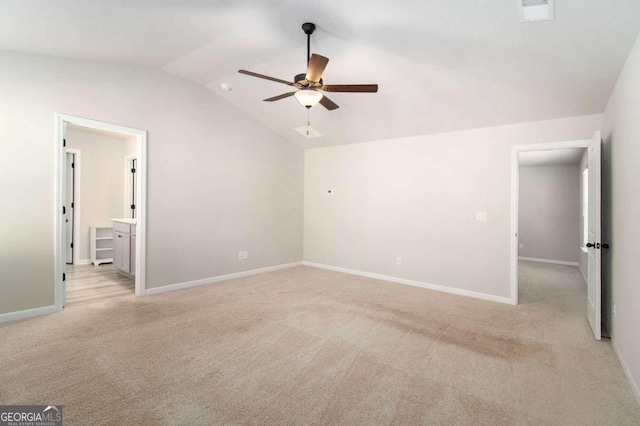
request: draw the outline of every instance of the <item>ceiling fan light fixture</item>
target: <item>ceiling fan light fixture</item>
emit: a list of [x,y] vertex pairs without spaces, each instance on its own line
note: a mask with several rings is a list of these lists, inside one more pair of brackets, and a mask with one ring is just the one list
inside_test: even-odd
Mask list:
[[304,89],[297,91],[294,95],[298,102],[304,107],[308,109],[318,104],[321,99],[323,98],[323,94],[318,91],[311,89]]

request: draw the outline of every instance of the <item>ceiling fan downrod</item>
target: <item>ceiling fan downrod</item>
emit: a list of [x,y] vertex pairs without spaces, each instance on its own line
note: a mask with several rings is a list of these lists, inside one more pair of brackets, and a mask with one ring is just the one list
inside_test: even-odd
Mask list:
[[304,23],[303,25],[302,23],[302,28],[305,33],[307,36],[307,67],[308,67],[310,59],[310,45],[311,33],[312,35],[316,28],[315,24],[311,23]]

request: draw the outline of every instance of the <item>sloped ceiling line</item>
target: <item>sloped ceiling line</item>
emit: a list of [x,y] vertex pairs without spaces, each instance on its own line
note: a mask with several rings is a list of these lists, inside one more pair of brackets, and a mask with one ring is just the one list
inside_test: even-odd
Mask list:
[[[369,141],[582,115],[601,113],[640,29],[640,3],[636,0],[597,1],[565,0],[555,2],[555,20],[536,24],[520,24],[515,0],[443,0],[423,2],[412,0],[369,0],[366,4],[353,0],[143,0],[135,2],[88,0],[58,0],[54,2],[0,0],[0,49],[12,51],[151,67],[201,84],[303,148]],[[342,107],[330,112],[315,108],[311,109],[314,125],[325,137],[307,140],[292,129],[303,124],[305,113],[293,98],[267,104],[261,100],[281,93],[277,84],[237,75],[240,67],[286,79],[304,71],[305,37],[299,25],[309,21],[317,24],[312,50],[331,58],[323,79],[329,84],[379,83],[378,94],[334,94],[331,98]],[[233,85],[233,92],[225,92],[218,86],[222,82]]]

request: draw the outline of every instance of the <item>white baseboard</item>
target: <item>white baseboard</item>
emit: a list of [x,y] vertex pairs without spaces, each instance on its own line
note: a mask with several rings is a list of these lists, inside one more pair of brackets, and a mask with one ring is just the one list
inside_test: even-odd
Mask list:
[[578,267],[584,280],[586,285],[588,285],[588,281],[587,277],[580,264],[578,264]]
[[554,264],[573,266],[579,266],[578,262],[557,261],[557,260],[544,259],[525,257],[520,257],[519,255],[518,259],[521,260],[531,261],[536,262]]
[[18,320],[32,317],[42,315],[54,313],[60,311],[54,305],[30,309],[19,311],[0,314],[0,323],[5,322]]
[[77,261],[76,265],[86,265],[91,264],[91,259],[81,259]]
[[387,281],[448,293],[452,294],[466,296],[491,301],[514,305],[513,300],[509,297],[503,297],[445,286],[428,283],[396,277],[389,276],[339,267],[304,261],[302,263],[307,266],[360,276]]
[[636,399],[640,405],[640,387],[638,383],[634,379],[631,375],[628,366],[624,360],[621,356],[617,346],[615,340],[612,335],[611,342],[614,350],[626,376],[629,381],[634,392]]
[[301,266],[304,262],[296,262],[268,267],[246,271],[219,276],[201,279],[197,280],[174,284],[153,288],[147,288],[144,294],[149,295],[158,294],[196,286],[205,285],[227,280],[249,276],[269,272],[285,269],[297,266]]

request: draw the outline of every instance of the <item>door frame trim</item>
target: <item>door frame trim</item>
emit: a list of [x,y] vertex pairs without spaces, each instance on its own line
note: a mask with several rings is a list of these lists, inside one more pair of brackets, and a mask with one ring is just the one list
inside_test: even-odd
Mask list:
[[66,136],[66,124],[73,124],[86,127],[125,134],[136,138],[139,175],[136,184],[139,210],[137,220],[135,293],[138,297],[144,295],[146,290],[146,211],[147,163],[147,131],[90,119],[55,112],[55,135],[54,139],[55,159],[55,212],[54,216],[56,225],[54,242],[55,264],[55,309],[60,312],[63,308],[65,299],[63,275],[66,271],[65,239],[66,227],[62,207],[66,197],[66,148],[63,141]]
[[518,156],[519,152],[546,150],[551,150],[573,148],[585,148],[589,149],[592,145],[592,139],[545,143],[521,145],[516,145],[512,146],[511,155],[511,214],[510,237],[511,244],[510,251],[510,302],[513,306],[518,304],[518,236],[517,238],[518,226],[519,192],[519,165]]

